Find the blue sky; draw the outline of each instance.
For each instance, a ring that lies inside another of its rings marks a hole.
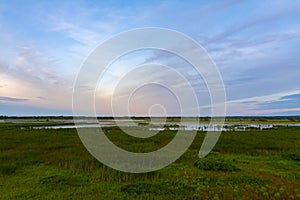
[[[227,96],[227,115],[300,115],[300,107],[300,1],[238,1],[230,0],[228,1],[52,1],[0,1],[0,115],[66,115],[72,113],[72,90],[75,78],[87,56],[102,42],[114,35],[133,28],[150,27],[159,27],[173,29],[183,33],[195,40],[204,47],[216,64],[223,78]],[[136,52],[121,59],[112,67],[111,72],[106,78],[106,92],[110,90],[131,66],[142,64],[148,61],[160,62],[166,65],[173,65],[178,70],[185,71],[186,65],[179,60],[163,52],[151,51],[145,51],[141,53]],[[100,91],[98,114],[110,114],[105,98]],[[191,79],[195,87],[202,88],[201,81],[195,82]],[[159,76],[153,74],[152,79]]]

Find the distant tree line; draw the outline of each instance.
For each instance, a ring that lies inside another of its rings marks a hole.
[[[279,120],[283,120],[298,121],[300,120],[300,116],[228,116],[230,117],[226,117],[226,121],[235,120],[243,120],[258,121]],[[52,119],[73,119],[73,116],[62,116],[64,115],[56,116],[14,116],[0,115],[0,119]],[[110,116],[98,116],[97,119],[102,120],[124,119],[132,118],[130,119],[134,120],[149,120],[152,118],[165,118],[163,117],[153,117],[133,116],[129,117],[125,116],[116,117]],[[168,119],[166,120],[173,121],[180,121],[181,118],[196,118],[191,116],[189,117],[171,116],[166,118]],[[210,121],[212,117],[198,117],[200,122],[201,121]],[[92,118],[94,117],[88,116],[77,116],[77,118],[83,118],[85,119]],[[213,118],[218,120],[218,117]]]

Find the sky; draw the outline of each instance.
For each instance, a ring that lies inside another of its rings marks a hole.
[[[27,1],[1,0],[0,8],[0,115],[72,115],[72,95],[74,83],[83,63],[93,50],[112,36],[131,29],[147,27],[157,27],[171,29],[182,33],[196,41],[203,47],[214,62],[222,77],[226,93],[227,116],[254,115],[300,115],[300,2],[296,0],[237,1],[233,0],[217,1],[82,1]],[[156,66],[146,68],[144,64],[159,63],[165,66],[170,66],[184,76],[196,92],[201,112],[200,115],[209,115],[209,94],[204,80],[195,77],[190,65],[177,56],[160,50],[145,49],[122,56],[110,66],[102,81],[95,90],[96,111],[97,115],[112,115],[111,105],[114,103],[117,115],[127,115],[130,109],[129,115],[147,115],[152,112],[158,115],[166,112],[170,115],[180,115],[180,104],[167,89],[154,84],[137,89],[129,103],[123,99],[134,88],[143,81],[158,81],[171,87],[175,85],[184,93],[186,87],[165,68]],[[82,101],[83,114],[85,106]]]

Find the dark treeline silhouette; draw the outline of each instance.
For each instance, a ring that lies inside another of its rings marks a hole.
[[[300,120],[300,116],[228,116],[227,115],[226,120],[239,120],[237,119],[244,120],[257,121],[278,120],[283,120],[298,121]],[[64,120],[69,119],[73,119],[73,116],[62,116],[64,115],[56,116],[12,116],[0,115],[0,119],[38,119],[36,120],[54,119],[58,120],[60,119]],[[127,119],[129,118],[133,120],[150,120],[150,117],[146,117],[142,116],[120,116],[116,117],[110,116],[98,116],[97,119],[102,120],[123,119]],[[189,117],[171,116],[166,118],[169,120],[179,120],[182,118],[196,118],[192,116]],[[198,117],[200,121],[208,121],[212,118],[210,117]],[[88,116],[76,116],[76,118],[79,118],[88,119],[92,117]],[[151,117],[152,118],[164,118],[162,117]]]

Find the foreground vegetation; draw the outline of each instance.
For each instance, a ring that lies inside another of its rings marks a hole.
[[[155,172],[143,174],[128,174],[111,169],[101,164],[90,155],[82,144],[75,129],[32,129],[37,123],[27,124],[0,123],[0,199],[300,199],[300,127],[279,127],[273,130],[253,130],[245,132],[224,132],[210,155],[202,160],[197,157],[205,133],[199,132],[194,142],[186,153],[178,161],[163,169]],[[164,146],[177,132],[165,131],[147,139],[136,139],[124,134],[116,127],[105,128],[106,134],[114,143],[123,148],[135,152],[148,152]]]

